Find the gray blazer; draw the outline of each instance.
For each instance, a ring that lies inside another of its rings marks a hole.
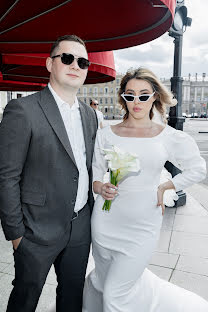
[[[3,119],[0,125],[0,216],[3,230],[7,240],[13,240],[24,235],[29,239],[38,243],[47,245],[53,243],[60,238],[69,226],[73,213],[77,191],[79,174],[67,134],[57,105],[47,86],[45,89],[32,95],[10,101],[5,109]],[[91,166],[97,127],[97,122],[96,115],[91,107],[79,102],[86,148],[86,162],[89,174],[90,182],[90,186],[88,202],[92,210],[93,205],[92,184],[92,170]]]

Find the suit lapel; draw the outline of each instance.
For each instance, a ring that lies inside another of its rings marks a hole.
[[[42,95],[39,103],[48,121],[68,154],[71,158],[75,165],[76,165],[76,163],[70,143],[60,112],[56,103],[48,87],[47,87],[39,93]]]
[[[79,101],[80,113],[82,122],[83,132],[85,142],[86,154],[86,162],[88,170],[90,166],[91,152],[91,147],[92,139],[89,132],[89,123],[90,117],[89,119],[88,111],[85,107],[85,104],[84,104]]]

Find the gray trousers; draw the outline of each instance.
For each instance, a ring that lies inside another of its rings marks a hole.
[[[15,272],[15,278],[13,282],[14,287],[10,296],[7,308],[7,312],[35,312],[36,307],[48,274],[53,263],[54,265],[57,277],[58,287],[57,285],[56,312],[82,312],[82,301],[83,289],[91,241],[90,220],[90,209],[87,204],[83,209],[78,217],[70,222],[68,230],[60,240],[56,244],[47,246],[38,244],[28,240],[27,238],[23,237],[18,247],[14,252]]]

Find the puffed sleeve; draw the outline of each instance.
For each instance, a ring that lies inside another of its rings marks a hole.
[[[104,145],[104,141],[103,134],[105,130],[103,129],[99,129],[97,132],[94,150],[92,165],[93,175],[93,182],[95,181],[99,181],[103,182],[103,178],[108,169],[107,162],[104,157],[105,155],[103,151]]]
[[[204,159],[200,156],[200,152],[198,147],[195,141],[191,136],[186,133],[182,131],[173,129],[167,138],[166,145],[168,147],[169,161],[183,172],[178,174],[171,179],[175,187],[176,191],[179,191],[203,180],[206,176],[206,163]]]

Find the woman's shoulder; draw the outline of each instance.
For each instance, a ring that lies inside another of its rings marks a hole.
[[[185,132],[181,130],[176,129],[168,125],[166,125],[166,133],[167,135],[171,135],[174,138],[186,138],[191,136]]]
[[[173,148],[177,146],[182,145],[186,146],[186,144],[190,144],[196,141],[187,133],[181,130],[176,129],[168,125],[166,125],[165,130],[166,130],[164,134],[165,143]]]

